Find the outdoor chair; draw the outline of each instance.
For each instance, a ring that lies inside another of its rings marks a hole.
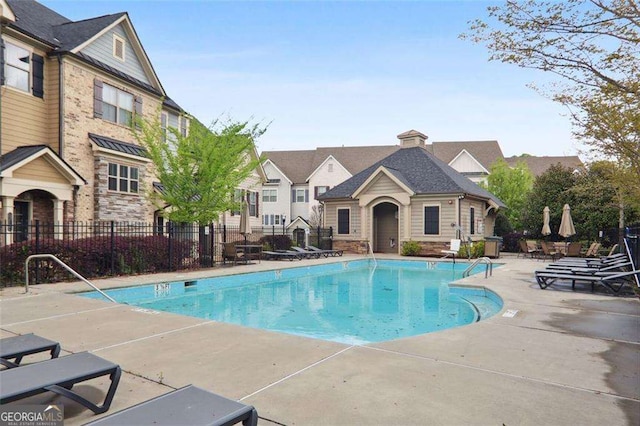
[[[321,252],[306,250],[300,247],[295,246],[290,248],[293,250],[299,253],[304,257],[307,258],[313,258],[317,259],[321,256]]]
[[[315,251],[320,253],[326,257],[331,256],[333,257],[338,256],[342,256],[343,254],[343,250],[327,249],[321,249],[316,247],[312,245],[307,245],[307,249],[311,251]]]
[[[584,254],[584,257],[595,257],[598,255],[598,251],[600,248],[601,244],[597,242],[593,242]]]
[[[545,241],[541,241],[540,243],[542,252],[542,258],[544,259],[549,258],[555,261],[560,255],[550,244]]]
[[[607,255],[607,256],[611,256],[614,255],[619,246],[617,243],[612,246]]]
[[[236,244],[242,244],[242,241],[228,242],[222,243],[223,252],[222,253],[223,261],[232,261],[235,265],[239,261],[244,261],[244,252],[236,248]]]
[[[19,366],[24,356],[45,352],[50,352],[51,358],[58,358],[61,349],[59,343],[30,333],[22,335],[0,339],[0,364],[8,368],[14,368]]]
[[[557,271],[550,271],[535,271],[535,278],[541,289],[545,289],[558,280],[571,281],[574,291],[576,282],[585,282],[591,284],[591,291],[594,291],[595,284],[600,284],[617,294],[625,284],[631,283],[635,280],[636,285],[640,287],[640,270],[635,270],[620,272],[604,272],[584,273],[584,271],[573,271],[569,272]]]
[[[192,426],[209,425],[231,425],[241,422],[246,426],[257,426],[258,414],[254,407],[221,396],[192,385],[184,387],[112,414],[87,424],[92,426],[149,425],[188,425]]]
[[[66,356],[0,371],[0,404],[4,404],[49,391],[70,399],[84,406],[97,414],[104,413],[109,409],[120,379],[121,370],[118,365],[87,352],[81,352]],[[75,384],[103,376],[109,376],[111,382],[103,403],[99,406],[77,393],[71,390]]]
[[[566,256],[571,257],[576,257],[580,256],[581,253],[582,243],[578,242],[570,242],[567,247]]]
[[[536,255],[537,255],[538,251],[537,247],[530,247],[530,246],[527,241],[523,240],[519,240],[519,246],[520,250],[517,256],[518,257],[519,257],[521,253],[524,258],[528,255],[532,258]]]
[[[441,251],[444,255],[443,257],[445,258],[452,254],[453,257],[453,263],[455,263],[455,258],[458,253],[460,249],[461,241],[460,239],[452,239],[450,242],[450,248],[445,250],[441,250]]]

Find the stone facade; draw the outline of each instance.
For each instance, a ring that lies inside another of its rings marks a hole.
[[[358,240],[333,240],[333,249],[338,250],[344,250],[345,253],[358,254],[366,254],[369,252],[368,245],[368,241]]]

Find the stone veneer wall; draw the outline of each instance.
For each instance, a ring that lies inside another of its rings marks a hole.
[[[96,155],[95,160],[95,181],[96,185],[95,190],[95,220],[103,221],[107,220],[122,221],[149,222],[150,220],[147,209],[148,203],[145,193],[148,189],[144,184],[146,173],[145,166],[136,163],[127,165],[138,167],[139,171],[139,183],[140,181],[139,193],[126,193],[111,191],[108,190],[108,163],[117,161],[114,159]],[[125,162],[118,160],[118,164],[125,164]]]
[[[161,101],[137,88],[123,85],[113,78],[94,70],[87,65],[66,56],[63,61],[64,94],[64,148],[62,156],[88,183],[80,188],[77,195],[74,220],[82,221],[93,220],[137,220],[152,221],[154,209],[151,202],[139,200],[146,198],[143,186],[151,183],[140,179],[141,189],[138,195],[119,194],[115,197],[109,197],[105,200],[100,200],[107,189],[106,183],[99,180],[107,176],[107,172],[99,173],[95,170],[97,158],[95,160],[92,144],[88,137],[88,132],[135,144],[136,142],[131,130],[127,127],[94,117],[93,103],[94,99],[94,80],[97,78],[108,84],[143,98],[143,113],[145,117],[153,117]],[[140,172],[144,174],[145,163],[139,163]],[[134,164],[129,160],[122,160],[122,164]],[[101,209],[99,216],[95,210],[98,205]],[[129,203],[135,196],[136,201]],[[147,173],[147,180],[152,178]],[[120,216],[124,212],[126,216]]]
[[[337,250],[343,250],[347,253],[356,254],[368,254],[368,248],[367,241],[361,240],[333,240],[333,248]],[[421,248],[420,252],[417,256],[432,256],[441,257],[442,255],[441,251],[449,248],[449,242],[433,242],[417,241]]]

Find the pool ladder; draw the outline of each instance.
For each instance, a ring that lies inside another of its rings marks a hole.
[[[374,266],[377,267],[377,261],[374,254],[372,246],[370,241],[367,241],[367,243],[369,250],[370,254],[374,261]]]
[[[491,261],[488,257],[481,257],[477,259],[466,269],[465,270],[462,275],[464,277],[468,277],[473,269],[474,269],[474,267],[481,263],[485,263],[485,278],[488,278],[488,276],[492,275],[492,269],[493,265]]]
[[[94,285],[54,255],[52,254],[37,254],[28,256],[25,262],[25,293],[29,293],[29,271],[28,266],[31,259],[38,258],[48,258],[54,260],[69,272],[77,278],[81,280],[90,286],[106,298],[112,302],[117,303],[114,299],[109,296]]]

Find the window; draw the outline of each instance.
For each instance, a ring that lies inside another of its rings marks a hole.
[[[103,119],[116,123],[128,126],[130,125],[132,121],[134,102],[134,96],[131,94],[118,89],[110,85],[104,84],[102,94],[102,115]]]
[[[297,189],[299,190],[296,190],[296,199],[295,197],[296,202],[305,202],[305,190],[301,189]]]
[[[249,192],[248,195],[249,211],[249,215],[252,216],[258,216],[257,212],[258,208],[257,201],[257,193],[255,192]]]
[[[315,195],[314,195],[317,200],[318,196],[322,195],[328,191],[329,190],[329,186],[316,186],[315,188],[314,186],[314,191]]]
[[[333,163],[329,163],[328,166],[328,171],[329,173],[333,172]]]
[[[338,234],[349,234],[350,226],[350,209],[346,208],[338,208]]]
[[[241,203],[243,199],[243,191],[240,189],[236,189],[234,190],[233,201],[238,204],[236,205],[238,206],[236,210],[232,210],[231,215],[239,215],[240,213]]]
[[[277,190],[273,189],[269,190],[263,190],[262,193],[262,198],[263,202],[277,202]]]
[[[112,191],[131,193],[139,193],[139,171],[137,167],[115,164],[117,163],[108,163],[108,189]]]
[[[470,235],[474,235],[475,233],[475,208],[471,207],[470,210]]]
[[[440,228],[440,216],[439,218],[440,210],[440,206],[424,206],[424,235],[438,235]]]
[[[125,62],[125,43],[124,39],[119,36],[115,34],[113,36],[113,56],[121,61]]]
[[[6,65],[4,75],[5,80],[4,83],[8,86],[13,87],[26,92],[30,92],[30,73],[31,69],[30,52],[23,48],[6,41],[4,51],[4,62]]]

